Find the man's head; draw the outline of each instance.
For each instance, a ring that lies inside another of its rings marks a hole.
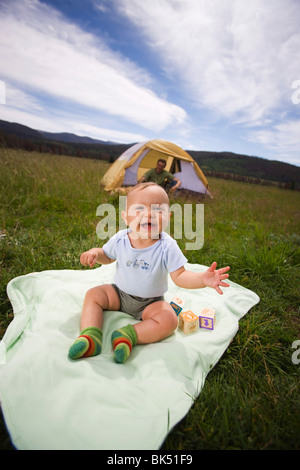
[[[156,173],[162,173],[162,172],[164,169],[166,165],[166,160],[162,159],[159,159],[157,162],[156,167],[155,169]]]

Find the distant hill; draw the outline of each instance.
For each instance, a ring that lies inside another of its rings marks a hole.
[[[52,133],[40,130],[35,130],[23,125],[0,120],[0,145],[4,145],[11,148],[22,148],[31,151],[35,150],[44,153],[62,154],[84,158],[91,158],[100,159],[112,162],[123,152],[133,144],[121,144],[108,141],[97,140],[89,137],[83,137],[70,133]]]
[[[83,137],[68,133],[52,133],[40,130],[36,130],[20,124],[0,120],[0,144],[12,148],[22,148],[26,150],[68,155],[84,158],[91,158],[105,160],[111,163],[133,144],[122,144],[98,140],[88,137]],[[300,167],[282,162],[269,160],[262,158],[229,152],[187,151],[199,165],[207,177],[211,176],[228,179],[237,179],[243,181],[266,184],[273,182],[285,188],[300,190]]]
[[[244,181],[248,178],[248,180],[262,180],[265,182],[272,181],[286,184],[291,189],[296,189],[300,188],[300,167],[279,161],[269,160],[263,158],[227,152],[190,151],[187,152],[195,159],[205,174],[212,176],[233,179],[239,179],[232,176],[242,176]]]
[[[101,144],[112,145],[116,144],[114,142],[99,140],[84,136],[80,136],[70,133],[52,133],[43,131],[39,131],[42,135],[48,139],[57,141],[73,143],[94,144]]]
[[[44,138],[42,134],[40,132],[26,126],[16,123],[11,123],[6,121],[0,120],[0,130],[3,133],[10,135],[15,135],[22,138],[37,139],[42,139]]]
[[[40,140],[48,139],[56,141],[72,143],[95,144],[97,143],[102,144],[108,144],[106,145],[114,144],[114,142],[93,139],[93,138],[83,136],[79,136],[75,134],[69,133],[54,133],[48,132],[41,130],[33,130],[32,128],[16,123],[11,123],[6,121],[0,120],[0,130],[8,134],[15,135],[22,138],[42,139]]]

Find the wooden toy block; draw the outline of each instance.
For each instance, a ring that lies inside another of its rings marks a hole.
[[[176,296],[171,300],[170,304],[171,306],[174,310],[177,315],[178,316],[180,312],[181,312],[183,308],[184,302],[180,297]]]
[[[208,329],[213,330],[215,326],[215,310],[210,308],[203,308],[200,313],[199,318],[199,324],[200,328]]]
[[[199,317],[196,315],[191,311],[184,311],[186,312],[181,312],[179,315],[179,326],[185,334],[189,334],[194,332],[198,330],[199,326]]]

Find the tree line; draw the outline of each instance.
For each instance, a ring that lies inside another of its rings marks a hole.
[[[300,168],[286,163],[266,160],[261,158],[235,154],[227,152],[188,151],[198,164],[206,176],[263,185],[275,185],[283,189],[300,190]],[[129,148],[132,144],[90,144],[56,141],[40,137],[31,138],[26,136],[10,134],[0,130],[0,146],[5,148],[20,149],[32,152],[47,153],[58,155],[63,155],[81,158],[88,158],[97,159],[113,163],[123,152]]]

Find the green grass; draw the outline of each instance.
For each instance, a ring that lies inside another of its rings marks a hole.
[[[300,193],[277,188],[215,179],[208,179],[215,199],[205,201],[204,218],[205,222],[204,245],[202,249],[185,253],[191,263],[210,264],[214,259],[221,265],[231,265],[231,280],[255,291],[262,300],[240,322],[240,329],[222,358],[208,375],[203,390],[186,417],[170,432],[163,446],[165,450],[221,449],[299,449],[299,373],[300,365],[292,363],[292,344],[299,336],[300,232]],[[109,165],[100,161],[1,149],[0,154],[0,229],[6,236],[0,239],[0,339],[13,318],[12,308],[6,294],[6,286],[10,279],[30,272],[52,269],[83,269],[79,262],[80,252],[102,242],[96,236],[96,226],[100,219],[95,214],[98,205],[109,202],[118,207],[118,197],[106,194],[98,183]],[[0,427],[0,449],[12,448],[2,421]],[[186,240],[179,240],[179,244],[184,251]]]

